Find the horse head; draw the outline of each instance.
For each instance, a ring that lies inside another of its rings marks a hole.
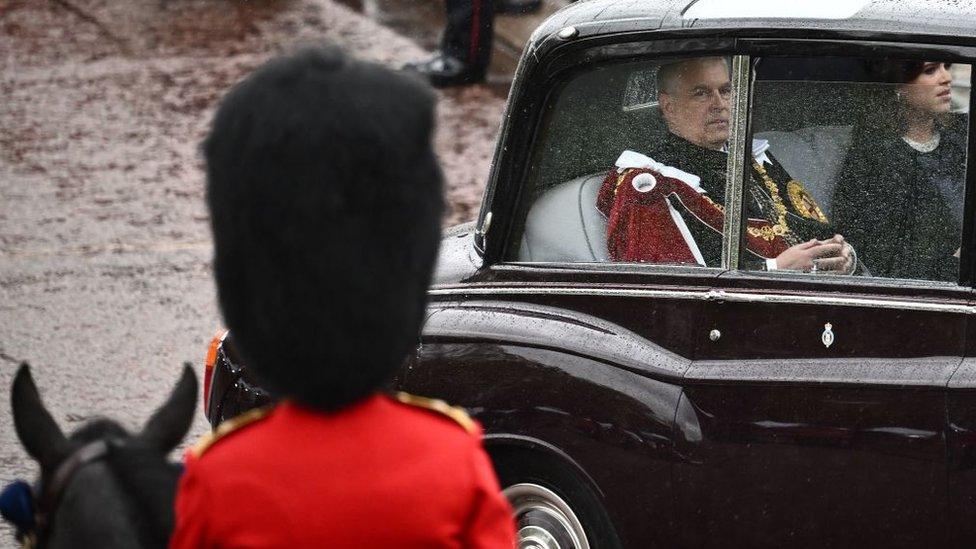
[[[21,482],[9,486],[4,492],[0,506],[5,518],[14,522],[26,546],[47,547],[166,547],[173,525],[173,502],[181,468],[169,461],[167,455],[185,436],[191,425],[196,402],[197,380],[192,368],[186,364],[182,376],[166,402],[153,414],[139,433],[132,434],[111,419],[97,419],[90,421],[69,436],[65,436],[43,404],[27,364],[21,364],[14,380],[11,399],[16,432],[27,453],[40,464],[40,476],[32,488]]]

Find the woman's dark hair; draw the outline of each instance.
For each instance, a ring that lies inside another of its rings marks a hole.
[[[878,138],[885,135],[889,136],[902,135],[907,128],[907,121],[905,117],[904,107],[896,88],[914,80],[924,71],[926,60],[865,60],[865,71],[869,78],[870,84],[864,86],[864,96],[861,109],[857,116],[856,126],[863,137]]]
[[[875,82],[889,84],[905,84],[912,81],[920,75],[924,69],[925,65],[925,61],[917,60],[869,60],[867,67],[867,72],[873,78]]]

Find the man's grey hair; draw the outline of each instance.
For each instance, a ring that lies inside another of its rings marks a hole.
[[[656,80],[658,94],[665,93],[670,95],[675,93],[678,78],[683,74],[689,64],[694,63],[700,63],[708,61],[723,61],[728,67],[728,62],[727,58],[718,56],[712,57],[699,57],[668,62],[661,66],[657,71]]]

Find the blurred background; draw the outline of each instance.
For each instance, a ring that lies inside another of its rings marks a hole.
[[[305,44],[329,41],[360,57],[395,67],[433,54],[444,19],[444,4],[435,0],[0,0],[0,385],[6,395],[18,363],[30,361],[43,397],[66,432],[95,415],[109,415],[135,430],[165,398],[187,360],[201,369],[209,339],[220,326],[211,273],[211,247],[199,148],[218,98],[234,83],[270,57]],[[521,45],[538,22],[566,2],[546,0],[532,15],[498,15],[491,71],[487,84],[440,90],[436,146],[445,170],[449,205],[444,225],[475,219],[509,85]],[[18,477],[32,479],[37,471],[15,437],[6,397],[0,411],[0,486]],[[0,547],[15,547],[12,534],[0,525]],[[187,444],[207,430],[201,413]]]

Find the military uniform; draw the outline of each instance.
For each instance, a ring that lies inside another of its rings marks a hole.
[[[482,73],[486,71],[490,59],[493,39],[494,4],[493,0],[445,0],[446,24],[441,40],[441,52],[463,62],[473,71]]]
[[[297,547],[363,548],[513,548],[515,536],[511,509],[501,493],[490,462],[482,447],[480,427],[462,411],[440,402],[401,394],[396,397],[377,394],[335,413],[320,413],[288,401],[270,410],[256,410],[226,424],[187,453],[186,470],[177,493],[176,524],[170,548]]]
[[[724,217],[727,153],[700,147],[671,133],[647,155],[625,151],[605,179],[598,195],[598,207],[608,218],[608,248],[611,259],[618,261],[695,264],[714,267],[721,265]],[[754,142],[753,157],[744,191],[745,225],[745,249],[740,262],[744,268],[756,270],[774,267],[774,258],[790,247],[813,238],[827,239],[835,234],[821,208],[801,183],[791,178],[784,168],[768,152],[768,143]]]

